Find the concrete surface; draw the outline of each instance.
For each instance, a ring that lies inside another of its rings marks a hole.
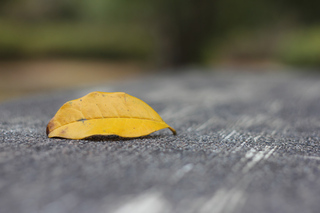
[[[106,212],[125,213],[130,212],[161,213],[182,212],[219,213],[282,212],[311,213],[320,211],[320,76],[311,74],[305,75],[288,73],[272,74],[193,73],[153,76],[147,78],[77,90],[45,94],[4,103],[0,105],[0,213],[83,213],[88,212],[101,213]],[[146,137],[134,139],[124,139],[116,137],[94,137],[84,140],[49,139],[45,133],[47,123],[63,103],[71,99],[75,99],[95,90],[110,92],[119,91],[126,92],[143,100],[152,106],[168,124],[177,129],[178,135],[174,137],[169,130],[163,130]]]

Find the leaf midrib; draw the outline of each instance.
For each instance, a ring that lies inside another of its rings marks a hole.
[[[142,118],[130,117],[106,117],[102,118],[95,118],[83,120],[79,121],[79,120],[68,123],[60,126],[52,130],[53,131],[57,129],[66,125],[72,124],[73,123],[82,122],[94,120],[107,119],[131,119],[144,120],[153,121],[159,123],[166,123],[162,120],[160,121],[146,118]],[[81,118],[84,119],[86,118]]]

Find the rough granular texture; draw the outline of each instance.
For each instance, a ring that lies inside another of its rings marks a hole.
[[[316,75],[276,74],[241,74],[201,73],[192,72],[182,75],[161,75],[109,85],[41,95],[0,104],[0,213],[47,213],[51,212],[66,213],[142,212],[151,213],[175,212],[180,213],[191,212],[234,212],[251,213],[285,212],[307,213],[318,212],[320,208],[320,76]],[[125,139],[117,137],[93,137],[83,140],[49,139],[46,135],[46,125],[62,104],[69,100],[78,98],[94,90],[109,92],[122,91],[142,99],[157,111],[167,123],[177,130],[178,136],[173,136],[169,130],[162,130],[149,136],[135,139]]]

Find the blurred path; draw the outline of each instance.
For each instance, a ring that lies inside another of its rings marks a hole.
[[[110,82],[121,79],[129,79],[138,75],[140,75],[145,71],[145,67],[143,65],[136,62],[131,62],[121,61],[117,62],[86,60],[82,61],[78,60],[27,60],[25,61],[0,62],[0,101],[17,97],[41,92],[45,91],[60,90],[77,87],[94,85],[100,83]]]
[[[290,73],[278,74],[259,74],[201,73],[191,72],[183,75],[154,76],[124,83],[101,85],[87,89],[80,89],[13,101],[0,105],[0,202],[1,212],[19,213],[36,212],[82,213],[89,212],[101,213],[106,212],[124,213],[131,212],[162,213],[166,212],[229,213],[241,212],[245,213],[294,212],[314,213],[320,210],[320,153],[319,149],[320,135],[320,76],[301,76]],[[114,91],[123,91],[142,99],[152,106],[167,122],[177,130],[178,136],[173,136],[167,129],[149,136],[136,139],[123,139],[115,137],[96,137],[86,140],[48,139],[45,133],[46,124],[65,101],[80,97],[93,90]]]

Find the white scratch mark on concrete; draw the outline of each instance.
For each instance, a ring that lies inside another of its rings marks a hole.
[[[225,137],[224,137],[222,141],[226,141],[227,140],[237,132],[234,130],[230,133],[230,134]]]
[[[170,120],[180,118],[187,115],[190,112],[195,109],[196,109],[196,106],[189,106],[185,107],[181,109],[172,109],[172,108],[161,113],[162,115],[161,117],[166,120]]]
[[[218,190],[213,196],[213,197],[206,201],[203,205],[199,210],[194,212],[205,213],[222,213],[222,212],[226,213],[230,213],[234,212],[235,209],[238,209],[242,207],[246,200],[246,196],[243,190],[237,189],[238,188],[234,188],[229,190],[223,189]]]
[[[252,177],[248,176],[248,172],[257,164],[261,161],[267,159],[274,153],[278,146],[272,148],[270,146],[266,146],[262,151],[258,151],[252,148],[253,149],[248,150],[244,157],[238,162],[232,170],[237,172],[240,167],[244,162],[248,162],[242,170],[242,173],[246,174],[238,184],[234,187],[230,189],[221,189],[216,192],[213,196],[203,203],[199,210],[193,212],[208,213],[230,213],[239,212],[239,209],[241,209],[245,203],[247,199],[247,194],[246,196],[245,190],[249,184]],[[245,145],[245,144],[250,138],[250,137],[244,141],[235,151]],[[231,137],[231,133],[227,136]],[[235,132],[234,130],[232,136]]]
[[[232,192],[229,202],[228,203],[226,207],[225,205],[225,211],[226,213],[239,212],[239,209],[245,204],[247,197],[246,199],[246,195],[243,190],[240,190],[234,189],[230,192]]]
[[[218,135],[222,137],[225,133],[225,130],[220,130],[218,133]]]
[[[226,204],[228,196],[228,191],[224,189],[220,189],[214,194],[212,198],[207,201],[203,204],[202,208],[200,208],[198,212],[203,213],[209,213],[213,212],[217,213],[222,211],[224,206]]]
[[[258,142],[257,141],[261,136],[262,135],[257,135],[259,136],[254,137],[254,142]]]
[[[246,173],[252,168],[260,161],[262,160],[267,152],[269,152],[270,148],[270,146],[266,146],[264,149],[264,150],[257,152],[259,153],[253,154],[256,153],[252,151],[255,149],[252,149],[246,153],[246,158],[250,158],[253,159],[249,162],[247,164],[242,170],[243,173]]]
[[[299,157],[301,157],[305,159],[319,160],[320,160],[320,157],[314,156],[300,156],[299,154]]]
[[[185,174],[186,174],[192,170],[194,166],[193,164],[187,164],[185,165],[180,169],[176,172],[174,174],[172,180],[173,182],[177,182],[181,180]]]
[[[246,158],[249,159],[247,158],[252,158],[254,155],[256,151],[254,148],[252,148],[245,154],[245,158]]]
[[[70,194],[66,194],[60,197],[56,200],[44,206],[41,210],[42,213],[46,213],[63,212],[69,212],[75,207],[79,204],[78,203],[77,199],[73,194],[69,193]]]
[[[240,146],[233,148],[235,149],[230,152],[235,153],[241,150],[241,149],[244,145],[246,142],[246,141],[242,143],[241,142]]]
[[[197,128],[196,127],[196,131],[198,131],[202,130],[206,128],[210,125],[214,123],[214,122],[218,120],[219,119],[215,116],[211,118],[205,122]]]
[[[233,153],[235,153],[241,150],[244,145],[251,139],[251,136],[250,136],[246,139],[245,140],[245,141],[241,143],[238,147],[232,148],[234,149],[230,151]]]
[[[273,137],[277,132],[277,130],[274,130],[271,134]]]
[[[318,160],[320,160],[320,157],[312,156],[304,156],[304,158]]]
[[[265,156],[264,158],[265,160],[269,158],[277,148],[277,146],[276,146],[268,152]]]
[[[130,200],[126,203],[125,203],[120,207],[116,210],[112,212],[114,213],[163,213],[170,212],[170,208],[171,208],[170,204],[166,201],[160,193],[156,192],[148,192]]]

